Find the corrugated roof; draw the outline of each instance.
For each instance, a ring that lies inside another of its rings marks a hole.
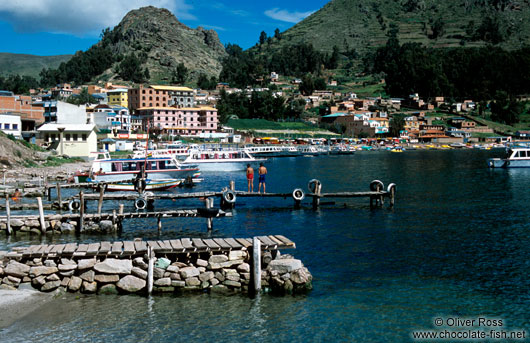
[[[186,87],[177,86],[159,85],[151,85],[150,87],[156,90],[163,90],[182,91],[193,91],[193,89]]]

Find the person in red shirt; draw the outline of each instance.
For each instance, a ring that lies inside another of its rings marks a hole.
[[[253,187],[254,171],[250,164],[247,164],[246,174],[248,187],[248,192],[253,192]]]

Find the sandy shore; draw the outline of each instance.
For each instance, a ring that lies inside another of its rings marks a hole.
[[[29,289],[13,290],[6,290],[0,289],[0,329],[6,328],[27,315],[53,299],[55,293],[44,293],[34,290]]]

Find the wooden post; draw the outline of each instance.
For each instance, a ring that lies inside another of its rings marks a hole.
[[[158,232],[160,235],[162,227],[161,220],[161,214],[158,214],[157,217],[157,222]]]
[[[316,210],[320,204],[320,198],[322,187],[323,186],[319,183],[318,182],[315,186],[315,190],[313,198],[313,209]]]
[[[45,223],[43,210],[42,199],[41,197],[37,197],[38,207],[39,212],[39,216],[41,228],[42,233],[46,233],[46,227]]]
[[[213,198],[206,198],[205,203],[206,210],[207,209],[211,209],[213,206]],[[213,227],[213,218],[211,217],[207,217],[207,227],[208,231],[211,231]]]
[[[51,201],[51,187],[48,187],[46,183],[45,186],[45,194],[47,193],[48,202],[49,201]]]
[[[123,215],[124,211],[124,204],[119,204],[119,215]]]
[[[123,221],[123,217],[122,216],[124,212],[124,204],[119,204],[119,208],[118,213],[120,216],[118,219],[118,228],[119,232],[122,232],[123,228],[122,221]]]
[[[117,214],[115,208],[113,211],[112,224],[115,225],[117,220]]]
[[[389,195],[390,199],[389,204],[390,202],[390,207],[393,207],[395,203],[395,187],[391,187],[390,189],[390,193]]]
[[[105,187],[102,185],[100,185],[100,191],[98,203],[98,208],[97,212],[99,216],[100,215],[102,210],[103,200]]]
[[[79,194],[80,204],[79,222],[78,224],[77,231],[80,232],[83,230],[84,222],[85,205],[84,194],[81,190]]]
[[[253,291],[254,291],[256,295],[261,289],[261,243],[257,237],[253,237],[253,287],[254,285]]]
[[[148,258],[148,266],[147,285],[147,289],[148,295],[151,295],[153,287],[154,264],[155,258],[153,250],[151,246],[150,247],[149,245],[147,254]]]
[[[233,191],[235,191],[235,181],[231,180],[229,184],[229,189]]]
[[[6,207],[7,221],[6,226],[7,224],[7,233],[10,237],[12,234],[12,229],[10,223],[11,218],[10,209],[9,196],[6,196]]]
[[[57,197],[59,205],[59,213],[63,212],[62,211],[62,202],[61,191],[61,187],[59,183],[57,183],[56,186]]]

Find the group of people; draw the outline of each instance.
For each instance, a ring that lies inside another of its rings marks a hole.
[[[265,177],[267,173],[267,169],[261,162],[258,171],[259,176],[258,193],[262,192],[261,191],[261,187],[263,186],[263,193],[265,193],[266,184],[265,183]],[[250,164],[247,164],[246,174],[248,186],[248,192],[254,192],[253,179],[254,181],[254,170],[251,166]]]

